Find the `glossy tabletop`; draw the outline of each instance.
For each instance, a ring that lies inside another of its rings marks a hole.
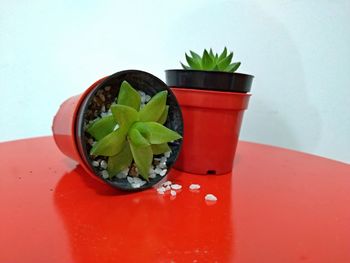
[[[19,262],[47,263],[64,262],[216,262],[261,263],[318,262],[350,263],[350,165],[302,153],[269,146],[245,142],[239,143],[233,174],[202,176],[172,171],[168,179],[183,186],[176,196],[160,195],[153,189],[135,193],[120,192],[88,176],[81,167],[60,153],[51,136],[3,143],[0,144],[0,262],[14,263]],[[218,202],[208,203],[203,199],[208,192],[217,196]],[[189,191],[190,183],[197,183],[201,185],[200,191]]]

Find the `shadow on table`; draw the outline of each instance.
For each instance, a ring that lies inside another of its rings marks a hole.
[[[159,196],[154,189],[133,193],[125,194],[99,182],[87,175],[79,165],[74,170],[64,175],[57,185],[54,195],[54,202],[63,221],[70,243],[72,256],[76,262],[197,262],[232,262],[233,252],[232,197],[231,174],[219,176],[202,176],[185,174],[174,170],[169,174],[169,179],[183,185],[182,191],[174,198],[168,194]],[[216,193],[220,200],[216,204],[208,205],[204,200],[204,195],[209,191]],[[203,186],[199,193],[191,192],[188,189],[189,184],[195,182]]]

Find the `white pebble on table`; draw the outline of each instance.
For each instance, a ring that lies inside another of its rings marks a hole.
[[[217,201],[217,197],[215,195],[211,194],[208,194],[205,196],[205,200],[210,201]]]
[[[200,185],[198,184],[191,184],[189,187],[190,190],[196,190],[200,189]]]
[[[173,190],[179,190],[183,187],[181,185],[177,184],[172,184],[171,187]]]

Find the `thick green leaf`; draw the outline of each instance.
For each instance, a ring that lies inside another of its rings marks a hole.
[[[193,69],[201,69],[200,61],[198,64],[198,60],[197,62],[194,58],[189,57],[187,54],[185,54],[188,65]]]
[[[143,137],[143,136],[137,128],[134,128],[132,127],[129,132],[128,135],[129,139],[132,143],[138,147],[140,147],[149,146],[150,144],[147,140],[147,139]]]
[[[139,173],[144,179],[148,181],[149,174],[149,170],[151,166],[153,159],[153,154],[151,146],[139,147],[135,145],[134,145],[132,141],[128,141],[130,142],[130,146],[133,157],[134,160]]]
[[[136,123],[134,127],[138,129],[143,136],[152,144],[160,144],[169,142],[182,138],[182,136],[177,133],[178,132],[173,131],[162,125],[156,122],[147,122],[139,123],[141,122],[137,123]]]
[[[190,70],[191,68],[190,67],[185,65],[181,62],[179,63],[182,65],[183,69]]]
[[[232,51],[229,55],[218,63],[218,66],[220,70],[225,70],[230,64],[233,56],[233,52]]]
[[[206,49],[205,49],[203,53],[202,60],[202,69],[205,70],[211,70],[214,66],[214,62],[212,58],[210,56]]]
[[[210,48],[209,54],[212,59],[214,60],[215,56],[213,52],[212,48]]]
[[[128,106],[133,108],[138,111],[140,107],[141,101],[141,97],[139,93],[126,81],[123,81],[121,85],[117,101],[118,104]]]
[[[123,132],[127,133],[129,129],[132,125],[134,122],[138,121],[139,117],[138,113],[134,108],[127,106],[117,104],[111,106],[111,110],[114,117],[118,123],[120,127],[120,128]]]
[[[229,65],[226,69],[226,71],[230,72],[234,72],[238,69],[241,64],[241,62],[235,62],[237,63],[233,63]]]
[[[154,96],[152,98],[140,111],[139,114],[139,120],[142,121],[156,121],[159,119],[163,112],[166,105],[167,96],[168,92],[165,90],[158,93]]]
[[[218,54],[215,54],[214,61],[215,66],[217,64],[219,59]]]
[[[225,47],[223,51],[220,55],[218,59],[218,61],[220,61],[224,59],[225,57],[226,59],[227,53],[227,48]]]
[[[121,151],[117,154],[108,158],[108,164],[107,168],[110,178],[114,177],[114,176],[131,165],[133,158],[130,148],[129,144],[126,140]]]
[[[95,121],[90,125],[88,126],[87,131],[87,132],[97,140],[100,140],[107,135],[113,131],[117,123],[113,116],[111,115],[109,115],[101,118]]]
[[[165,123],[168,117],[169,107],[167,104],[166,107],[165,107],[163,112],[159,119],[157,121],[158,123],[163,124]]]
[[[117,130],[112,132],[99,141],[94,144],[90,152],[91,155],[112,156],[113,156],[119,153],[122,149],[126,139],[126,135],[121,129],[117,129]]]
[[[196,53],[192,51],[190,51],[190,53],[192,57],[197,63],[198,65],[199,63],[200,67],[201,69],[201,64],[202,58]]]
[[[160,154],[171,151],[171,149],[168,145],[167,143],[162,143],[164,144],[155,144],[151,145],[153,154],[155,155]]]

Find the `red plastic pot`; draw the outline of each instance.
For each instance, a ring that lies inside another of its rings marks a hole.
[[[67,99],[60,107],[53,121],[52,129],[55,142],[60,150],[67,156],[75,160],[86,170],[89,175],[114,187],[123,190],[134,191],[146,189],[154,185],[165,177],[158,177],[152,179],[140,188],[132,188],[126,179],[104,179],[98,175],[98,169],[92,166],[88,148],[84,142],[86,140],[84,126],[84,116],[91,100],[98,90],[110,85],[116,94],[119,92],[119,88],[122,81],[126,80],[135,88],[143,91],[152,96],[163,90],[168,90],[167,104],[169,105],[169,110],[168,119],[164,125],[182,135],[183,133],[183,123],[181,111],[175,96],[165,83],[156,77],[149,73],[137,70],[126,70],[114,74],[101,79],[96,82],[92,85],[82,94]],[[169,171],[178,156],[182,144],[182,140],[177,141],[169,144],[173,154],[168,158],[167,165]]]
[[[244,74],[236,73],[181,70],[166,70],[166,81],[173,91],[181,107],[184,121],[184,139],[180,155],[174,167],[185,172],[197,174],[223,174],[232,171],[235,154],[241,126],[244,112],[248,106],[250,96],[249,92],[253,76]]]

